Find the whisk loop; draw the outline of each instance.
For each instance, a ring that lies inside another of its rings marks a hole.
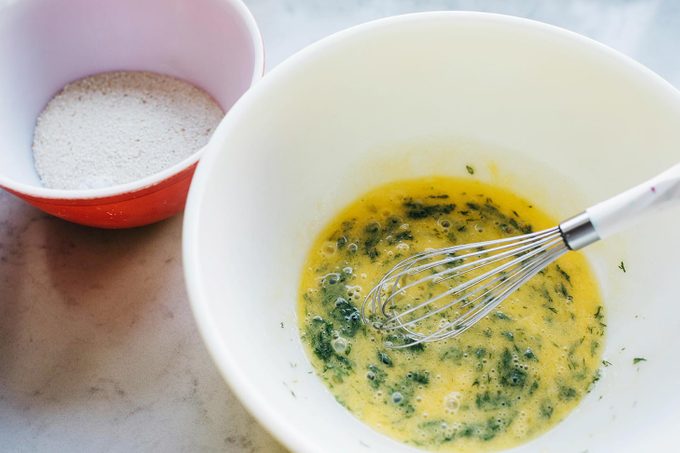
[[[364,322],[370,322],[370,313],[381,313],[383,320],[377,324],[383,330],[399,330],[413,341],[405,345],[392,345],[393,349],[407,347],[419,343],[445,339],[462,333],[491,311],[519,286],[568,250],[559,227],[515,237],[449,247],[422,252],[400,262],[387,272],[366,297],[361,312]]]

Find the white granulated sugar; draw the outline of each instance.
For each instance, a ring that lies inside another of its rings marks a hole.
[[[224,114],[215,101],[204,91],[188,83],[168,76],[147,72],[108,72],[88,77],[66,85],[47,105],[37,120],[34,133],[33,150],[35,166],[45,187],[61,189],[82,189],[99,188],[134,181],[158,172],[186,158],[204,146]]]

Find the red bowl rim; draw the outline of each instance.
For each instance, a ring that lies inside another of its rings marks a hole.
[[[180,171],[150,185],[133,190],[117,193],[107,196],[88,198],[47,198],[25,194],[14,190],[10,188],[6,188],[7,191],[21,198],[30,203],[39,203],[43,205],[72,206],[100,206],[135,199],[160,190],[173,185],[182,180],[193,175],[197,162]]]

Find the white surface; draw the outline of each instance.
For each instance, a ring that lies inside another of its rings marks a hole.
[[[223,382],[199,338],[185,292],[180,262],[181,216],[143,229],[114,232],[82,228],[47,216],[0,191],[0,439],[3,451],[115,451],[215,451],[272,453],[283,450],[253,421]],[[426,9],[482,9],[541,19],[596,38],[640,60],[680,87],[680,59],[677,55],[677,43],[680,38],[680,6],[675,0],[579,1],[500,0],[494,1],[395,0],[246,0],[263,32],[269,69],[303,46],[344,27],[382,16]],[[628,353],[644,355],[649,351],[628,349],[608,358],[614,363],[629,363]],[[635,263],[626,261],[630,275],[640,275],[640,265],[649,267],[654,255]],[[0,0],[0,4],[15,4],[24,0]],[[632,177],[624,183],[633,184],[640,178]],[[646,300],[643,288],[638,290],[642,300]]]
[[[562,219],[575,213],[574,205],[587,206],[677,162],[680,139],[680,92],[643,67],[593,41],[548,25],[495,15],[441,13],[406,16],[373,23],[331,37],[284,62],[241,99],[216,132],[196,173],[185,215],[184,258],[189,294],[203,335],[220,368],[246,404],[291,449],[307,452],[343,453],[367,446],[376,451],[416,451],[380,435],[349,414],[310,370],[295,324],[300,270],[315,235],[340,208],[374,186],[392,180],[436,173],[464,177],[467,163],[477,169],[475,178],[504,185]],[[545,434],[513,452],[606,452],[673,451],[680,442],[677,378],[680,368],[680,352],[667,348],[680,327],[680,308],[667,302],[677,276],[676,251],[680,249],[676,211],[664,221],[648,223],[613,241],[604,241],[586,251],[599,277],[608,312],[605,357],[613,364],[572,415]],[[630,264],[627,274],[617,267],[622,259]],[[649,360],[634,367],[635,355]]]

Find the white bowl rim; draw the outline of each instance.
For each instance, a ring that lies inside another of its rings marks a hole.
[[[304,428],[290,423],[285,414],[273,412],[229,351],[230,345],[224,343],[210,316],[207,300],[200,285],[198,248],[201,201],[209,181],[213,174],[216,160],[221,152],[233,152],[228,149],[223,149],[220,145],[237,125],[239,115],[262,97],[268,86],[276,84],[279,78],[275,75],[293,71],[307,60],[311,60],[338,42],[355,35],[405,22],[423,20],[439,17],[464,18],[509,24],[541,30],[569,39],[572,43],[584,45],[597,50],[623,65],[629,73],[643,78],[658,89],[668,93],[680,102],[680,91],[653,71],[630,57],[591,38],[557,26],[531,19],[503,14],[474,11],[429,11],[391,16],[359,24],[334,33],[302,49],[271,70],[256,87],[248,91],[232,108],[217,129],[206,147],[205,154],[195,172],[187,200],[183,225],[183,242],[182,246],[184,274],[191,307],[201,335],[210,354],[222,375],[237,397],[262,426],[291,451],[318,452],[320,448],[306,436]]]
[[[131,182],[95,189],[56,189],[19,182],[0,174],[0,187],[31,197],[50,200],[87,200],[112,197],[136,192],[157,185],[189,168],[201,159],[207,147],[207,144],[183,160],[169,167],[140,179]],[[264,76],[265,67],[264,44],[262,34],[251,12],[242,0],[219,0],[233,6],[239,13],[253,42],[254,60],[253,75],[250,82],[250,88]]]

